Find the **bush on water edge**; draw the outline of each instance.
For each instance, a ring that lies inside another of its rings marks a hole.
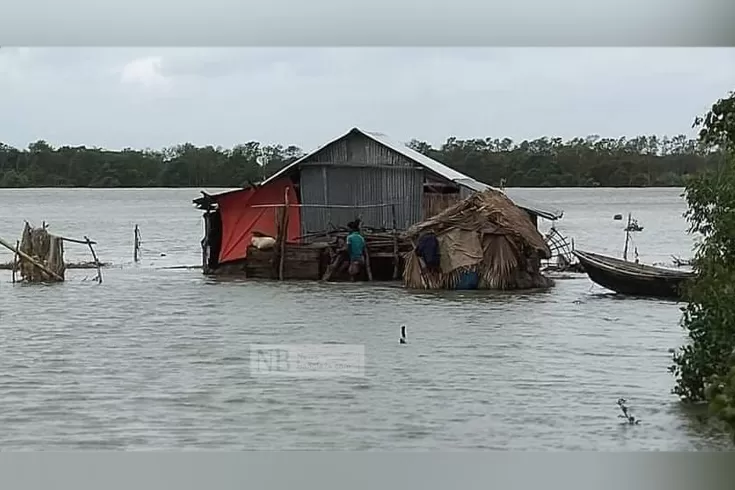
[[[688,333],[689,343],[674,354],[671,371],[676,377],[676,385],[673,392],[688,402],[708,401],[711,414],[720,418],[735,432],[735,300],[735,188],[735,92],[728,97],[718,100],[705,116],[696,120],[694,125],[700,128],[699,140],[702,145],[718,147],[720,159],[717,165],[690,180],[685,190],[688,208],[685,215],[690,225],[690,231],[699,233],[704,237],[696,250],[694,266],[698,278],[686,290],[687,306],[683,308],[682,324]]]

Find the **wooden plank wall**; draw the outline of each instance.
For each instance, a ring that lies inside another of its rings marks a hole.
[[[291,244],[287,244],[285,250],[284,279],[296,279],[317,280],[321,278],[324,260],[323,256],[326,252],[326,246],[303,246]],[[252,245],[248,250],[246,273],[248,277],[270,279],[277,279],[278,277],[274,263],[275,249],[259,250]]]

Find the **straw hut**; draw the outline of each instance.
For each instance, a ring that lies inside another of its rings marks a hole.
[[[473,195],[430,218],[409,228],[407,234],[414,244],[415,249],[405,255],[404,284],[412,289],[525,289],[549,287],[554,283],[540,273],[540,260],[550,258],[550,250],[528,215],[500,191],[490,189]]]

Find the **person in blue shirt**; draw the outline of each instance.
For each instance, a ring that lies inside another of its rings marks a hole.
[[[352,281],[355,281],[365,263],[364,256],[366,244],[364,239],[359,231],[359,220],[348,223],[349,234],[346,239],[346,250],[348,255],[349,263],[348,272]]]

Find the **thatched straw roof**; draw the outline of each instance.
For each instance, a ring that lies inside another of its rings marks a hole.
[[[524,245],[536,251],[540,258],[549,258],[551,254],[549,247],[526,212],[519,208],[504,193],[491,189],[474,194],[468,198],[446,209],[433,217],[414,225],[406,231],[409,236],[414,237],[429,231],[437,235],[454,228],[462,230],[479,232],[483,234],[497,234],[509,236],[519,245]]]
[[[526,212],[519,208],[501,192],[489,189],[481,193],[477,193],[419,224],[413,226],[407,230],[408,237],[414,239],[425,233],[432,233],[437,237],[441,256],[441,270],[426,270],[415,252],[406,253],[406,267],[404,271],[404,283],[412,288],[437,289],[441,288],[454,289],[466,272],[476,273],[479,277],[478,287],[482,289],[522,289],[548,286],[551,282],[538,271],[538,259],[550,257],[551,253],[543,237],[538,231]]]

